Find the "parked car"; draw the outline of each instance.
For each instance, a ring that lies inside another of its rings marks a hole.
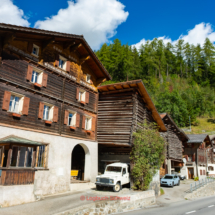
[[[129,165],[125,163],[115,163],[107,165],[105,171],[103,175],[98,175],[96,178],[96,188],[97,190],[101,190],[105,187],[112,187],[114,192],[118,192],[121,190],[122,186],[122,185],[129,184],[130,182]]]
[[[186,179],[185,175],[183,175],[180,173],[176,172],[172,172],[172,174],[175,174],[179,176],[180,180],[182,180]]]
[[[175,174],[166,174],[161,180],[161,186],[168,186],[172,187],[178,185],[179,187],[180,183],[180,179],[179,176],[178,176]]]

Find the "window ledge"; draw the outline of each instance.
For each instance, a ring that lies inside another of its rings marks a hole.
[[[45,119],[45,124],[52,124],[52,121],[46,120]]]
[[[43,86],[41,84],[35,83],[34,82],[34,86],[41,88]]]
[[[38,55],[31,53],[31,55],[37,58],[39,58],[39,55]]]
[[[21,114],[16,113],[12,113],[12,116],[18,118],[22,117],[21,116]]]
[[[72,130],[75,130],[77,128],[73,126],[70,126],[71,131]]]
[[[80,101],[81,104],[85,105],[86,103],[84,101]]]

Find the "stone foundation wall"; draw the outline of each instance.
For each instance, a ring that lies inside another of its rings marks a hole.
[[[150,205],[152,205],[156,203],[155,193],[154,190],[148,190],[150,191],[137,192],[137,194],[132,194],[129,196],[120,196],[121,199],[112,201],[111,200],[107,201],[101,201],[93,203],[83,206],[72,209],[71,210],[62,212],[57,215],[105,215],[114,213],[118,213],[125,212],[137,209],[140,209]],[[127,200],[123,200],[123,198],[126,199],[127,197]]]

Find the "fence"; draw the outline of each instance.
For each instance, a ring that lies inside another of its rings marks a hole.
[[[212,182],[215,182],[215,178],[213,177],[206,177],[206,178],[195,182],[191,184],[190,185],[190,189],[184,192],[191,193],[196,190]]]

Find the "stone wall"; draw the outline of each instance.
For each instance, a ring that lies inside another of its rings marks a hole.
[[[101,201],[93,203],[79,207],[66,211],[62,212],[56,215],[103,215],[117,213],[125,212],[137,209],[140,209],[150,205],[152,205],[156,203],[155,192],[152,190],[149,191],[137,192],[134,194],[129,195],[131,196],[123,196],[117,197],[120,199],[118,200],[113,200]]]

